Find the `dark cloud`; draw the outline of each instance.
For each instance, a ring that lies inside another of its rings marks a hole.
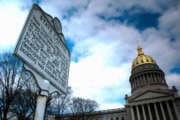
[[[37,4],[41,3],[42,0],[32,0],[32,2]]]
[[[40,4],[42,6],[46,9],[54,12],[59,16],[59,18],[65,19],[69,19],[73,16],[74,18],[74,16],[78,16],[80,14],[84,11],[86,10],[90,0],[77,0],[73,2],[73,1],[64,0],[60,1],[54,0],[48,1],[50,0],[42,0]]]
[[[170,71],[170,73],[175,73],[180,74],[180,65],[176,65],[176,67],[172,68]]]
[[[153,13],[146,11],[143,10],[143,8],[140,12],[139,8],[134,8],[133,8],[129,10],[125,10],[124,12],[117,16],[113,16],[99,15],[101,14],[97,15],[100,19],[106,20],[104,21],[110,22],[124,24],[128,26],[133,26],[137,28],[138,30],[142,31],[147,28],[152,27],[153,27],[157,28],[158,26],[158,20],[160,16],[160,14],[158,13]],[[139,12],[136,12],[132,13],[132,12],[137,10],[138,9]]]

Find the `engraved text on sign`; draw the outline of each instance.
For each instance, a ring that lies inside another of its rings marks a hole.
[[[68,79],[70,56],[68,50],[63,41],[64,38],[59,36],[54,29],[52,23],[50,23],[45,14],[40,10],[39,10],[35,7],[37,9],[33,9],[30,14],[22,33],[21,34],[20,39],[15,51],[15,54],[21,58],[34,69],[51,82],[56,88],[62,90],[64,93],[67,87],[67,79]]]

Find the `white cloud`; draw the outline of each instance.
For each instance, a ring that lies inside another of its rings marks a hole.
[[[77,95],[87,98],[95,99],[97,102],[101,103],[101,107],[105,109],[105,104],[107,107],[106,99],[112,99],[120,98],[124,99],[124,94],[130,94],[129,80],[130,70],[132,60],[126,58],[134,58],[133,54],[136,54],[136,49],[132,49],[136,46],[136,41],[140,35],[138,31],[133,28],[128,27],[123,25],[107,25],[102,29],[94,36],[79,42],[76,42],[74,50],[71,54],[75,55],[79,53],[86,56],[80,56],[78,62],[71,62],[70,75],[69,82],[72,87],[74,91],[74,95],[79,96]],[[110,107],[114,108],[114,104]],[[119,100],[119,104],[121,104],[120,102]],[[135,43],[133,44],[130,43]]]
[[[173,8],[168,10],[161,16],[159,20],[160,24],[160,28],[163,30],[167,32],[172,36],[174,36],[178,38],[179,41],[180,39],[180,33],[179,35],[180,27],[180,23],[179,25],[180,17],[179,15],[180,11],[180,3],[179,6]]]
[[[176,55],[178,54],[179,47],[178,49],[174,46],[178,44],[178,41],[171,42],[169,36],[167,36],[167,32],[164,36],[164,33],[160,33],[162,32],[155,29],[148,29],[144,31],[142,35],[144,39],[143,43],[144,47],[145,54],[147,54],[153,57],[157,63],[166,73],[171,69],[179,62],[180,58],[180,56]]]
[[[108,103],[110,104],[105,103],[101,105],[100,104],[100,109],[103,110],[111,109],[122,108],[124,107],[124,105],[120,103]]]
[[[7,2],[2,2],[2,4],[0,4],[0,19],[1,17],[0,26],[1,26],[0,33],[0,45],[3,47],[0,49],[4,49],[10,45],[10,46],[14,46],[16,42],[17,41],[22,28],[25,21],[26,15],[27,15],[26,11],[21,11],[21,9],[18,2],[13,3],[9,4],[5,3]]]
[[[166,79],[168,84],[170,88],[173,86],[175,86],[178,90],[180,93],[180,74],[172,73],[170,73],[166,75]]]
[[[120,96],[124,98],[125,93],[130,92],[128,84],[128,81],[127,76],[129,75],[127,71],[127,65],[120,67],[114,68],[116,67],[108,67],[104,65],[103,66],[103,61],[99,62],[98,57],[92,56],[91,56],[84,59],[77,63],[72,62],[71,65],[71,69],[70,73],[69,84],[72,88],[74,90],[74,94],[75,96],[79,96],[96,100],[100,105],[101,108],[104,108],[104,105],[107,105],[106,100],[109,99],[113,99]],[[119,104],[121,104],[120,102],[119,100]],[[111,108],[113,107],[115,106],[111,106]]]

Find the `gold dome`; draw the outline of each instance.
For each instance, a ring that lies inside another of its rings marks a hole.
[[[139,45],[137,49],[138,53],[138,56],[133,60],[132,69],[140,65],[150,63],[156,64],[156,63],[153,59],[153,58],[149,56],[144,54],[144,52],[143,52],[141,47]]]

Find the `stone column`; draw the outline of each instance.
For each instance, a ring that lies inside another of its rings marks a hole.
[[[132,88],[134,88],[135,87],[134,82],[134,77],[132,80]]]
[[[134,87],[135,89],[137,85],[136,84],[136,78],[134,78]]]
[[[136,86],[138,89],[139,85],[139,80],[137,76],[136,79],[137,77],[136,82]]]
[[[130,106],[131,115],[131,119],[134,120],[135,120],[134,112],[133,107],[134,106]]]
[[[140,106],[142,107],[143,116],[144,120],[148,120],[146,118],[145,108],[144,110],[144,105]]]
[[[144,84],[145,86],[147,82],[145,81],[147,81],[145,75],[146,74],[143,74],[144,80]]]
[[[166,120],[166,118],[164,110],[161,102],[160,103],[160,107],[162,112],[163,118],[163,120]]]
[[[142,80],[140,75],[139,77],[139,86],[140,88],[142,84]]]
[[[157,82],[156,77],[156,73],[153,73],[154,81],[156,84]]]
[[[143,81],[143,87],[146,83],[145,78],[143,73],[142,75]]]
[[[160,78],[160,73],[158,73],[158,82],[162,83],[161,76]]]
[[[163,78],[163,74],[161,72],[160,77],[161,75],[161,80],[165,80]]]
[[[170,120],[173,120],[173,117],[172,112],[169,105],[168,101],[164,102],[166,103],[167,108],[170,118]]]
[[[178,112],[175,104],[174,101],[172,101],[173,107],[175,111],[175,114],[178,120],[180,120],[180,116]]]
[[[159,74],[155,73],[155,81],[157,84],[158,80],[158,75]]]
[[[148,73],[147,76],[149,84],[151,84],[151,82],[153,78],[152,79],[152,74],[150,73]]]
[[[44,112],[45,114],[46,105],[48,94],[48,92],[46,91],[42,91],[40,95],[38,96],[36,106],[35,115],[34,120],[44,120],[44,114],[45,116]]]
[[[140,114],[138,106],[136,106],[136,108],[138,120],[142,119],[140,118]]]
[[[152,118],[151,108],[150,110],[150,104],[147,104],[148,108],[148,112],[149,114],[150,120],[154,120]]]
[[[153,77],[153,82],[156,83],[156,73],[152,73]]]
[[[151,84],[151,79],[152,81],[151,74],[150,73],[147,73],[148,84]]]
[[[155,112],[157,120],[160,120],[157,107],[155,102],[154,104]]]
[[[151,78],[151,83],[153,83],[155,79],[154,78],[154,73],[151,72],[150,74]]]
[[[153,80],[152,81],[154,84],[156,81],[156,77],[155,73],[152,73]]]

